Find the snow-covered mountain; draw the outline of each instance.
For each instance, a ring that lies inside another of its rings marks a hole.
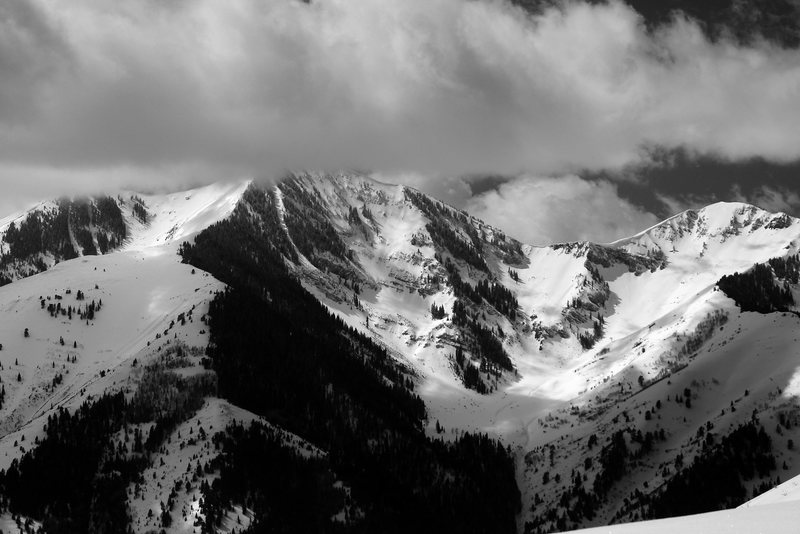
[[[643,518],[657,513],[648,496],[670,482],[678,468],[707,453],[709,445],[752,419],[755,410],[760,419],[796,419],[793,378],[798,363],[792,352],[798,319],[795,315],[745,313],[715,285],[723,276],[743,271],[772,258],[788,258],[797,253],[800,222],[784,214],[772,214],[742,203],[723,203],[681,213],[637,235],[611,244],[572,243],[541,247],[522,245],[496,229],[406,187],[381,184],[363,176],[300,174],[274,188],[289,240],[315,233],[339,239],[340,256],[303,240],[290,264],[303,283],[351,326],[381,341],[420,375],[420,391],[430,412],[429,431],[446,437],[464,430],[488,432],[519,449],[524,509],[522,519],[533,531]],[[592,434],[600,437],[599,447],[618,432],[638,467],[610,475],[596,461],[601,451],[585,447]],[[789,473],[771,472],[771,480],[798,472],[794,455],[784,444],[795,431],[768,423],[778,464]],[[488,298],[470,299],[461,284],[506,288],[513,296],[513,314],[504,313]],[[510,363],[506,368],[486,364],[474,324],[499,340]],[[477,368],[489,394],[464,387],[467,368]],[[462,301],[476,323],[459,323],[453,310]],[[745,483],[748,494],[765,482],[758,478]],[[297,207],[313,205],[313,219]],[[444,317],[431,312],[435,306],[444,307]],[[596,496],[582,497],[583,486]],[[693,406],[686,408],[687,389]]]
[[[365,175],[297,173],[273,185],[221,184],[169,195],[116,194],[106,197],[52,201],[0,221],[0,332],[3,398],[0,414],[0,467],[7,468],[45,437],[50,419],[61,407],[74,411],[86,401],[121,390],[134,403],[153,380],[155,369],[167,369],[207,398],[172,426],[142,467],[143,478],[130,485],[127,504],[134,532],[163,527],[165,507],[170,510],[167,530],[190,531],[204,517],[200,499],[213,493],[204,486],[223,476],[209,466],[217,456],[210,429],[221,430],[234,421],[260,421],[307,458],[327,462],[323,443],[279,412],[252,413],[214,395],[215,373],[204,360],[211,328],[207,319],[217,292],[240,283],[280,310],[282,289],[268,286],[258,271],[273,271],[272,256],[346,327],[385,350],[392,364],[378,364],[385,382],[412,389],[425,403],[424,429],[429,439],[462,444],[464,432],[487,434],[511,448],[523,507],[515,519],[519,531],[553,531],[695,511],[691,506],[727,507],[800,472],[796,449],[799,394],[796,303],[800,220],[744,204],[721,203],[677,215],[637,235],[610,244],[570,243],[536,247],[517,242],[504,232],[409,187],[381,183]],[[708,501],[697,504],[680,500],[681,488],[730,459],[730,449],[743,450],[745,465],[726,482],[735,492],[707,486]],[[255,517],[242,500],[231,505],[215,524],[221,529],[246,528]],[[335,508],[343,524],[365,520],[370,507],[359,508],[357,483],[354,496]],[[158,425],[139,417],[114,438],[120,448],[130,434],[146,441]],[[753,308],[753,294],[769,295],[767,309]],[[202,466],[199,476],[185,477],[190,465]],[[339,488],[349,488],[347,473],[339,473]]]

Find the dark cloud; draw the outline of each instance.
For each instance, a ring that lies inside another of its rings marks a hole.
[[[691,153],[685,150],[669,150],[653,152],[648,160],[619,171],[584,172],[583,176],[589,179],[612,180],[618,182],[620,196],[661,217],[672,215],[678,207],[694,208],[718,201],[736,201],[747,202],[772,211],[783,211],[800,217],[800,160],[786,163],[769,162],[763,158],[751,158],[743,160],[730,160],[713,156]]]
[[[68,67],[71,60],[68,47],[45,14],[35,4],[22,1],[0,2],[0,126],[23,128],[37,118],[39,107],[48,96],[49,82],[58,77],[60,73]]]

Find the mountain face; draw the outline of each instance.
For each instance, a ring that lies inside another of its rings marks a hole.
[[[272,185],[231,184],[166,195],[126,193],[89,199],[61,199],[0,221],[0,314],[0,448],[2,528],[54,531],[276,531],[377,531],[542,532],[729,508],[800,472],[794,444],[799,421],[796,343],[800,221],[743,204],[723,203],[681,213],[635,236],[608,244],[568,243],[536,248],[412,188],[380,183],[365,175],[296,173]]]
[[[5,284],[17,279],[41,272],[58,262],[86,255],[104,254],[117,248],[126,238],[127,228],[121,207],[126,209],[126,202],[108,197],[101,197],[94,199],[63,199],[43,204],[25,214],[8,218],[0,222],[0,284]],[[132,216],[143,217],[141,200],[133,196],[128,200]]]

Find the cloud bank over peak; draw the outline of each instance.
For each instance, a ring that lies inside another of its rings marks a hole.
[[[640,15],[619,1],[595,5],[571,2],[534,16],[500,0],[317,0],[308,4],[293,0],[182,0],[177,2],[80,0],[66,2],[33,1],[0,3],[0,180],[4,184],[40,183],[45,191],[54,183],[69,187],[101,187],[109,182],[186,183],[252,175],[272,175],[294,168],[363,168],[438,177],[482,172],[544,176],[594,169],[621,168],[641,159],[650,147],[680,147],[733,160],[757,156],[780,162],[800,158],[800,53],[765,43],[743,46],[721,39],[712,44],[693,22],[681,18],[653,33],[646,30]]]

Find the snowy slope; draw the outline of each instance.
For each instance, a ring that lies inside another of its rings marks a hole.
[[[655,444],[652,452],[614,486],[606,507],[589,524],[634,520],[637,509],[635,491],[648,493],[668,480],[674,470],[663,476],[664,467],[672,464],[680,453],[688,461],[700,451],[697,429],[710,422],[718,439],[749,419],[755,409],[774,439],[778,467],[785,461],[790,474],[800,472],[795,454],[785,448],[786,439],[797,436],[795,429],[776,431],[774,422],[779,412],[793,413],[797,410],[793,382],[800,363],[795,354],[797,318],[789,315],[741,313],[732,301],[714,288],[721,275],[745,270],[766,259],[797,253],[798,221],[781,214],[773,215],[751,206],[720,203],[696,212],[685,212],[633,237],[610,245],[632,253],[664,256],[664,268],[638,273],[611,267],[598,269],[609,287],[612,306],[606,306],[605,335],[594,348],[584,353],[570,371],[582,387],[560,408],[529,422],[524,486],[530,507],[537,492],[545,501],[540,510],[553,506],[561,488],[567,488],[574,468],[583,473],[585,460],[598,454],[585,450],[589,435],[607,436],[618,430],[666,431],[666,441]],[[693,391],[693,407],[687,410],[673,401],[686,387]],[[543,471],[562,476],[562,484],[543,484]],[[556,444],[556,456],[548,460],[547,448]],[[585,471],[590,484],[596,468]],[[622,507],[623,497],[634,505]],[[656,411],[657,400],[665,407]]]
[[[127,220],[131,231],[131,235],[123,248],[127,250],[138,250],[186,240],[216,222],[225,218],[232,212],[245,190],[252,183],[249,181],[229,182],[216,183],[189,191],[158,195],[137,195],[131,192],[123,193],[122,197],[134,195],[141,199],[150,215],[146,224],[131,216]]]
[[[786,506],[796,505],[796,501],[800,500],[800,476],[797,476],[764,493],[742,505],[740,509],[770,505],[788,505]]]
[[[674,518],[584,529],[576,532],[584,534],[670,534],[677,532],[685,532],[709,534],[781,534],[795,532],[800,521],[800,508],[794,504],[772,504],[744,509],[735,509]]]
[[[2,408],[2,428],[7,431],[23,426],[57,406],[80,399],[82,389],[89,389],[102,371],[111,372],[147,349],[150,342],[153,349],[158,345],[155,335],[164,331],[177,316],[195,307],[198,318],[204,313],[211,293],[221,288],[221,284],[203,273],[192,275],[190,267],[180,264],[173,250],[147,253],[130,251],[63,262],[46,272],[0,288],[0,338],[3,344],[1,377],[6,389],[6,398]],[[63,306],[82,307],[92,301],[103,302],[93,320],[81,320],[75,312],[71,320],[66,316],[52,317],[41,305],[40,296],[47,304],[58,302]],[[198,332],[205,326],[197,320],[168,332],[193,346],[204,346],[206,337]],[[54,388],[49,384],[58,373],[64,376],[63,382]],[[87,295],[84,301],[75,300],[78,289]],[[29,330],[29,339],[23,336],[25,329]]]
[[[756,532],[766,534],[782,534],[795,531],[800,523],[800,508],[796,505],[800,497],[800,477],[795,477],[735,509],[667,519],[585,529],[578,531],[583,534],[601,533],[608,534],[640,533],[645,534],[671,534],[675,532],[701,532],[707,534],[750,534]]]
[[[4,469],[31,447],[42,432],[48,416],[61,407],[74,409],[87,400],[108,392],[134,392],[144,366],[177,344],[202,351],[208,342],[207,328],[202,319],[214,294],[224,286],[209,275],[182,264],[177,251],[181,241],[230,214],[248,183],[233,184],[220,184],[182,193],[167,195],[135,196],[147,205],[147,224],[135,218],[131,210],[133,193],[121,194],[116,197],[127,223],[128,239],[119,249],[104,255],[89,255],[51,265],[48,271],[0,287],[0,378],[5,395],[0,412],[0,468]],[[79,316],[93,302],[99,306],[93,318]],[[3,220],[4,229],[14,220],[22,220],[28,215],[23,213]],[[50,305],[72,311],[71,315],[48,312]],[[11,518],[2,518],[4,531],[13,530]],[[84,298],[78,301],[79,290]]]

